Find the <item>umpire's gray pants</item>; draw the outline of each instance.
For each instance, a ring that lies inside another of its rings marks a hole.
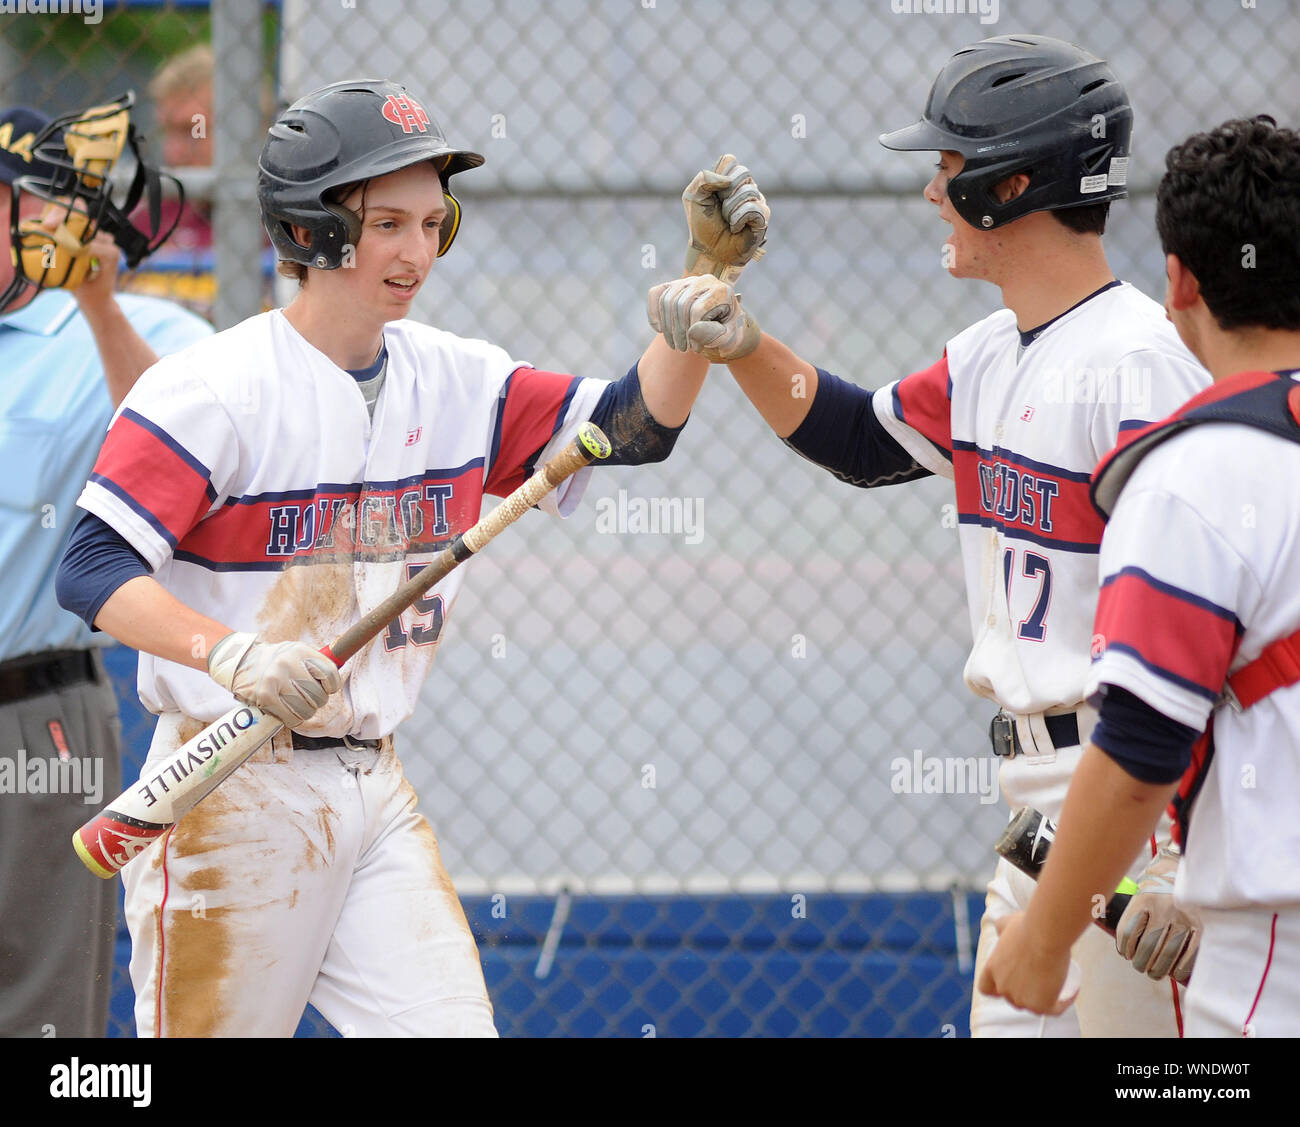
[[[81,864],[70,841],[74,831],[121,791],[121,740],[116,699],[98,654],[94,656],[99,682],[85,683],[0,705],[0,1036],[99,1037],[106,1036],[117,912],[118,882],[96,878]],[[67,752],[60,756],[59,734]]]

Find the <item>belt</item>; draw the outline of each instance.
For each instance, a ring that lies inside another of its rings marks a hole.
[[[96,667],[90,650],[74,651],[54,651],[44,654],[23,656],[0,664],[0,703],[7,703],[37,696],[63,688],[97,681]]]
[[[361,740],[350,736],[317,738],[303,735],[297,732],[290,732],[292,749],[297,750],[321,750],[345,746],[352,749],[379,750],[383,743],[382,739],[368,740]]]
[[[1015,716],[1000,710],[990,724],[989,733],[994,755],[1011,758],[1024,752],[1016,730]],[[1077,713],[1071,712],[1044,716],[1044,723],[1054,747],[1061,748],[1076,746],[1080,743]]]

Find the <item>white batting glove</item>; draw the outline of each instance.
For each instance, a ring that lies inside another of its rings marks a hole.
[[[341,677],[334,663],[309,645],[299,642],[268,643],[259,641],[255,634],[235,632],[221,639],[211,650],[208,657],[209,676],[239,699],[277,717],[291,728],[308,720],[341,685]]]
[[[650,324],[675,351],[693,351],[714,362],[724,363],[746,356],[757,348],[761,338],[761,331],[756,321],[741,307],[740,298],[731,285],[710,275],[700,275],[657,285],[649,291],[647,308]]]
[[[726,154],[717,161],[712,171],[700,170],[682,194],[689,235],[684,272],[689,275],[712,275],[734,285],[746,264],[762,255],[771,211],[748,169],[737,162],[734,156]]]
[[[1116,947],[1121,956],[1131,961],[1136,969],[1157,980],[1171,974],[1176,981],[1186,984],[1194,966],[1200,938],[1200,922],[1198,916],[1174,907],[1173,887],[1180,856],[1174,849],[1165,846],[1149,863],[1130,902],[1122,916],[1116,931]]]

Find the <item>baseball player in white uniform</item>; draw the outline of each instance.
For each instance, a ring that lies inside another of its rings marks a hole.
[[[80,504],[87,511],[61,567],[60,598],[86,620],[141,651],[140,697],[159,717],[149,760],[165,756],[232,705],[232,694],[281,718],[288,727],[123,873],[140,1035],[290,1035],[309,1001],[340,1031],[358,1035],[495,1035],[476,946],[434,839],[393,749],[392,732],[412,711],[465,572],[455,571],[339,671],[319,651],[478,519],[484,494],[508,494],[591,418],[606,429],[623,464],[666,458],[704,379],[707,362],[654,341],[627,376],[611,382],[537,370],[485,341],[466,340],[407,318],[411,302],[454,237],[461,216],[448,179],[483,162],[480,155],[450,147],[422,104],[394,82],[365,80],[332,84],[294,103],[272,126],[260,160],[259,200],[282,269],[302,283],[295,299],[161,362],[146,374],[118,412]],[[767,205],[734,160],[711,213],[720,247],[737,269],[763,242]],[[543,504],[561,516],[573,510],[585,488],[585,470]]]
[[[761,330],[731,293],[728,311],[680,312],[680,300],[710,283],[688,278],[651,291],[650,320],[675,347],[698,349],[724,363],[778,435],[798,452],[851,484],[870,488],[937,474],[953,481],[974,645],[964,671],[969,688],[1000,706],[991,731],[1002,793],[1012,809],[1027,804],[1056,817],[1094,716],[1084,704],[1102,524],[1088,503],[1089,472],[1122,433],[1166,413],[1209,381],[1153,301],[1112,275],[1100,241],[1110,200],[1124,197],[1132,115],[1125,92],[1106,63],[1071,44],[1038,35],[990,38],[957,53],[937,76],[922,121],[880,139],[889,148],[940,151],[939,169],[923,193],[953,230],[944,246],[944,262],[953,276],[998,284],[1006,307],[952,337],[936,364],[870,392],[811,365]],[[1048,1022],[976,993],[970,1023],[976,1036],[1177,1035],[1177,987],[1137,975],[1098,930],[1080,939],[1075,954],[1084,978],[1076,1009]],[[1001,861],[989,886],[975,967],[982,968],[996,942],[995,921],[1027,903],[1033,882]],[[1155,850],[1154,841],[1128,862],[1139,876]]]
[[[1003,937],[984,971],[983,987],[1043,1013],[1056,1010],[1073,937],[1086,925],[1095,890],[1114,887],[1132,849],[1148,834],[1172,797],[1183,854],[1172,893],[1178,907],[1201,916],[1200,946],[1186,994],[1186,1033],[1191,1036],[1300,1035],[1300,842],[1300,586],[1300,331],[1300,265],[1291,249],[1300,243],[1300,134],[1263,117],[1235,120],[1174,146],[1158,194],[1157,221],[1168,264],[1166,307],[1185,344],[1207,365],[1216,382],[1165,421],[1135,433],[1098,467],[1093,487],[1098,509],[1109,517],[1102,548],[1096,633],[1104,645],[1088,680],[1101,716],[1066,800],[1059,833],[1027,912],[1002,921]],[[1245,243],[1262,251],[1258,266],[1242,264]]]

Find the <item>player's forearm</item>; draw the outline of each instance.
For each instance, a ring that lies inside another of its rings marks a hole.
[[[783,343],[764,333],[758,348],[747,356],[729,363],[728,367],[739,386],[779,437],[787,438],[797,429],[807,415],[818,387],[818,376],[815,368],[799,357]]]
[[[217,642],[232,632],[231,628],[204,616],[178,600],[151,577],[139,576],[124,583],[105,601],[95,619],[95,626],[131,648],[207,672],[207,654]]]
[[[709,364],[703,357],[691,352],[678,352],[671,349],[660,335],[656,335],[638,363],[638,373],[642,396],[649,412],[660,425],[671,428],[680,427],[687,419],[707,375]]]
[[[158,356],[130,323],[116,299],[110,295],[106,300],[98,301],[83,300],[79,305],[92,332],[104,372],[105,380],[114,408],[118,406],[143,372],[157,362]]]
[[[1072,778],[1059,821],[1059,827],[1041,877],[1026,913],[1027,931],[1045,948],[1057,951],[1068,950],[1112,894],[1136,858],[1146,852],[1146,843],[1178,784],[1148,784],[1135,779],[1096,746],[1089,744]]]

